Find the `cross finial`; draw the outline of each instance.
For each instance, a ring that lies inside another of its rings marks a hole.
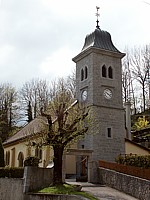
[[[98,18],[99,18],[100,15],[98,11],[99,11],[100,7],[96,6],[97,12],[96,14],[97,18],[97,22],[96,20],[97,24],[96,28],[99,29],[100,29],[99,22]]]

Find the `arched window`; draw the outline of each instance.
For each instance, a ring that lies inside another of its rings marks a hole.
[[[10,162],[10,151],[6,151],[6,166],[9,166]]]
[[[39,158],[41,161],[42,157],[42,149],[37,146],[35,150],[35,156]]]
[[[87,79],[88,75],[88,69],[85,65],[85,79]]]
[[[39,159],[42,160],[42,149],[39,149]]]
[[[38,145],[35,149],[35,156],[38,157]]]
[[[102,67],[102,77],[106,77],[106,66],[104,64]]]
[[[24,156],[22,152],[19,152],[18,157],[18,167],[23,167]]]
[[[10,165],[10,151],[8,151],[8,165]]]
[[[108,77],[112,79],[113,77],[113,70],[111,66],[108,68]]]
[[[5,157],[5,165],[7,165],[7,152],[6,150]]]
[[[85,70],[81,69],[81,81],[83,81],[84,77],[84,71]]]

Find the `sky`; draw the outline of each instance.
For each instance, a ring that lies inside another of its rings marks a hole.
[[[38,78],[50,81],[60,77],[65,77],[71,74],[75,69],[75,64],[71,59],[80,53],[83,46],[86,35],[94,31],[96,26],[96,6],[100,6],[99,13],[100,13],[99,22],[100,28],[110,33],[114,44],[120,51],[125,52],[126,47],[131,48],[135,46],[145,45],[150,43],[150,27],[149,23],[150,19],[150,0],[85,0],[0,0],[0,83],[12,83],[13,86],[17,87],[21,87],[25,82]]]

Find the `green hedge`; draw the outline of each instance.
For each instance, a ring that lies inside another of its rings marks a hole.
[[[135,155],[124,155],[126,156],[119,155],[116,159],[116,161],[117,163],[126,165],[131,166],[139,167],[143,168],[150,169],[150,155],[143,156]]]
[[[6,167],[4,168],[0,168],[0,177],[16,178],[23,178],[24,170],[24,168],[14,168],[10,167],[12,168]]]

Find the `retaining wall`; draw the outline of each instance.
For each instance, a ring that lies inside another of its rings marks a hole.
[[[105,168],[99,167],[99,180],[100,184],[104,184],[108,186],[116,189],[132,196],[137,198],[141,200],[150,200],[150,181],[145,179],[144,179],[129,175],[114,171],[114,170],[107,169]]]
[[[46,168],[32,167],[29,166],[24,168],[24,178],[23,193],[27,193],[30,192],[46,187],[50,186],[53,182],[53,169]]]
[[[0,200],[22,200],[24,199],[23,190],[23,179],[15,178],[0,178]]]
[[[37,190],[42,188],[44,187],[48,187],[51,183],[52,185],[53,173],[53,169],[46,168],[30,167],[25,167],[24,170],[24,175],[23,179],[17,178],[0,178],[0,200],[28,200],[29,196],[27,193],[31,191]]]

